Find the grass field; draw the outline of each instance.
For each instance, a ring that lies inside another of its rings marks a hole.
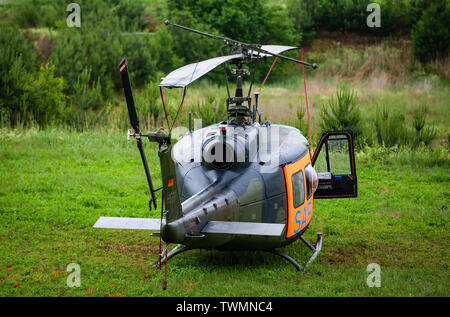
[[[0,136],[0,296],[450,296],[449,265],[450,156],[446,148],[416,151],[380,149],[365,149],[356,155],[359,191],[358,199],[316,201],[312,223],[305,236],[314,241],[315,233],[323,228],[324,240],[322,252],[304,275],[296,272],[293,266],[280,258],[261,252],[190,251],[176,257],[168,264],[168,290],[162,291],[164,272],[150,267],[157,258],[159,239],[150,237],[148,231],[107,230],[91,228],[99,216],[158,217],[158,211],[149,212],[147,208],[148,192],[139,156],[134,144],[126,141],[125,133],[91,132],[87,133],[65,132],[55,129],[40,131],[2,129]],[[375,262],[381,266],[381,287],[368,288],[366,266]],[[81,269],[81,287],[69,288],[65,282],[70,273],[65,270],[70,263],[78,263]],[[156,188],[161,184],[155,146],[146,146]],[[306,261],[309,253],[300,241],[282,250],[296,259]]]

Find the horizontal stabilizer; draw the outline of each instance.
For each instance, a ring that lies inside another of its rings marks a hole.
[[[264,223],[242,222],[220,221],[209,221],[206,225],[202,231],[202,233],[211,233],[234,234],[254,235],[275,236],[280,236],[282,233],[285,226],[284,224],[272,223]]]
[[[133,229],[154,230],[160,230],[161,223],[161,219],[143,218],[138,218],[116,217],[100,217],[97,221],[93,227],[96,228],[122,229]]]

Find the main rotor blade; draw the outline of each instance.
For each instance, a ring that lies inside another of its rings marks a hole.
[[[179,28],[195,33],[212,38],[218,40],[222,41],[229,45],[248,45],[248,44],[220,36],[209,34],[204,32],[189,28],[184,26],[169,22],[167,19],[164,23],[167,25],[173,26]]]
[[[311,67],[316,70],[318,64],[312,64],[295,59],[294,59],[262,48],[265,46],[258,44],[250,44],[223,37],[206,33],[180,25],[169,22],[167,19],[164,24],[172,26],[185,30],[205,36],[218,40],[222,41],[231,46],[238,46],[250,51],[254,50],[254,51],[269,55],[274,56],[287,60],[301,64]]]
[[[163,87],[178,88],[183,88],[204,75],[218,66],[222,64],[231,60],[244,58],[244,54],[236,54],[232,55],[222,56],[206,60],[196,63],[189,64],[175,70],[168,74],[161,82],[159,86]]]
[[[264,49],[263,50],[264,45],[260,47],[262,48],[251,48],[258,52],[276,57],[277,57],[294,62],[305,65],[306,66],[313,67],[311,68],[315,69],[318,67],[316,63],[312,64],[305,62],[292,58],[282,55],[278,54],[275,52]]]
[[[139,126],[139,122],[137,116],[133,95],[126,62],[126,58],[123,58],[119,65],[120,72],[122,80],[124,92],[126,100],[129,115],[130,119],[131,125],[136,133],[140,133]]]
[[[262,45],[260,48],[263,50],[270,52],[270,54],[263,53],[262,53],[255,51],[249,50],[248,53],[251,54],[258,56],[264,57],[273,56],[271,54],[282,54],[281,53],[283,52],[296,49],[299,49],[299,47],[290,46],[274,45]]]

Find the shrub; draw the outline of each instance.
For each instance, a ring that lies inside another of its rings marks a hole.
[[[380,0],[376,1],[372,0],[311,0],[307,1],[301,0],[289,0],[287,5],[290,16],[294,18],[294,26],[297,32],[301,31],[308,44],[314,37],[315,31],[322,29],[333,31],[347,31],[371,34],[375,34],[384,36],[396,33],[409,34],[413,21],[411,17],[411,9],[410,0]],[[371,28],[366,25],[367,17],[370,13],[367,10],[367,6],[374,2],[380,4],[381,20],[382,27]]]
[[[357,107],[357,97],[355,92],[345,87],[337,89],[336,96],[331,96],[328,102],[328,106],[322,106],[320,113],[321,120],[320,124],[321,130],[352,130],[354,135],[355,145],[359,147],[361,140],[361,125],[360,121],[361,117],[359,109]]]
[[[417,147],[421,145],[429,146],[436,136],[437,130],[433,125],[432,127],[426,126],[426,115],[427,111],[426,107],[422,107],[414,112],[413,117],[413,127],[415,131],[414,137],[413,137],[411,142],[413,147]]]
[[[50,64],[47,64],[41,67],[36,79],[32,83],[30,90],[30,97],[28,107],[33,118],[40,126],[44,127],[49,124],[60,122],[63,118],[63,114],[66,98],[62,91],[64,87],[63,79],[54,76],[54,66]]]
[[[301,37],[301,43],[298,44],[306,45],[310,44],[315,37],[316,33],[315,28],[315,24],[313,18],[312,3],[311,1],[293,0],[289,0],[287,3],[287,7],[288,13],[293,22],[293,26],[297,36]]]
[[[2,24],[1,26],[2,32],[0,32],[0,49],[2,53],[0,55],[0,63],[2,66],[0,69],[0,105],[2,109],[1,113],[3,122],[15,125],[23,120],[24,112],[27,102],[27,92],[33,80],[33,74],[37,71],[35,66],[36,58],[29,43],[25,41],[21,33],[16,31],[15,26]]]
[[[0,69],[0,104],[1,110],[0,112],[2,124],[6,123],[12,126],[19,124],[30,124],[36,121],[40,126],[45,126],[56,121],[60,121],[63,117],[63,110],[65,103],[65,96],[62,91],[63,89],[63,79],[54,77],[54,66],[48,65],[38,68],[36,57],[29,43],[25,40],[20,32],[17,32],[17,28],[11,25],[4,25],[0,34],[0,48],[2,52],[0,55],[0,62],[2,66]]]
[[[84,10],[80,28],[71,28],[65,27],[59,33],[54,42],[54,50],[50,59],[56,66],[56,71],[57,75],[62,76],[68,84],[67,89],[70,94],[74,94],[74,86],[83,70],[90,66],[91,69],[91,78],[90,85],[99,79],[102,93],[102,97],[107,97],[111,94],[114,87],[119,87],[120,81],[120,77],[117,73],[117,68],[123,53],[121,41],[119,23],[117,16],[111,14],[110,10],[106,5],[95,2],[98,5],[89,10]]]
[[[72,101],[73,105],[72,108],[76,108],[80,110],[96,109],[100,108],[102,99],[101,98],[101,87],[100,83],[99,78],[91,80],[91,67],[86,67],[82,72],[73,86],[74,92],[72,96]]]
[[[408,131],[405,124],[405,119],[404,115],[397,112],[391,113],[387,107],[378,107],[376,113],[376,115],[374,123],[377,137],[378,144],[383,146],[390,147],[399,145],[400,146],[404,146],[409,144],[409,136]]]
[[[448,21],[450,21],[450,2],[446,0],[437,0],[429,5],[429,6],[424,12],[421,18],[414,27],[411,33],[411,37],[414,48],[414,55],[422,62],[427,62],[435,59],[447,57],[449,53],[450,33],[448,26]]]
[[[436,137],[437,129],[433,126],[429,127],[426,123],[426,107],[422,107],[416,110],[413,114],[412,126],[408,127],[406,124],[404,115],[397,112],[392,112],[387,109],[387,107],[379,107],[377,109],[374,123],[378,144],[387,147],[392,147],[396,146],[412,148],[413,149],[422,146],[428,147]]]
[[[136,104],[139,120],[141,124],[141,128],[147,127],[148,128],[152,127],[156,127],[164,125],[164,117],[162,104],[160,100],[160,94],[158,84],[154,82],[149,82],[145,87],[142,93],[136,95]]]

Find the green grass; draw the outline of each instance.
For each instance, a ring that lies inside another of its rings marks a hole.
[[[164,272],[150,267],[157,258],[159,239],[150,237],[147,231],[92,229],[98,216],[158,217],[159,211],[147,211],[148,191],[138,153],[133,142],[127,142],[124,133],[92,132],[87,133],[65,132],[55,129],[43,131],[2,129],[0,134],[0,296],[449,296],[449,227],[450,165],[449,152],[445,149],[410,151],[394,149],[365,149],[356,155],[359,191],[358,199],[316,200],[312,225],[304,236],[314,241],[315,233],[323,228],[324,236],[323,250],[306,274],[297,273],[292,265],[278,257],[260,252],[189,251],[168,262],[168,290],[162,291]],[[381,288],[369,288],[366,283],[368,263],[378,263],[381,267]],[[78,263],[81,268],[81,288],[70,288],[65,284],[69,273],[65,270],[69,263]],[[148,145],[147,152],[156,188],[161,184],[156,147]],[[299,260],[305,261],[310,253],[299,240],[282,251]]]

